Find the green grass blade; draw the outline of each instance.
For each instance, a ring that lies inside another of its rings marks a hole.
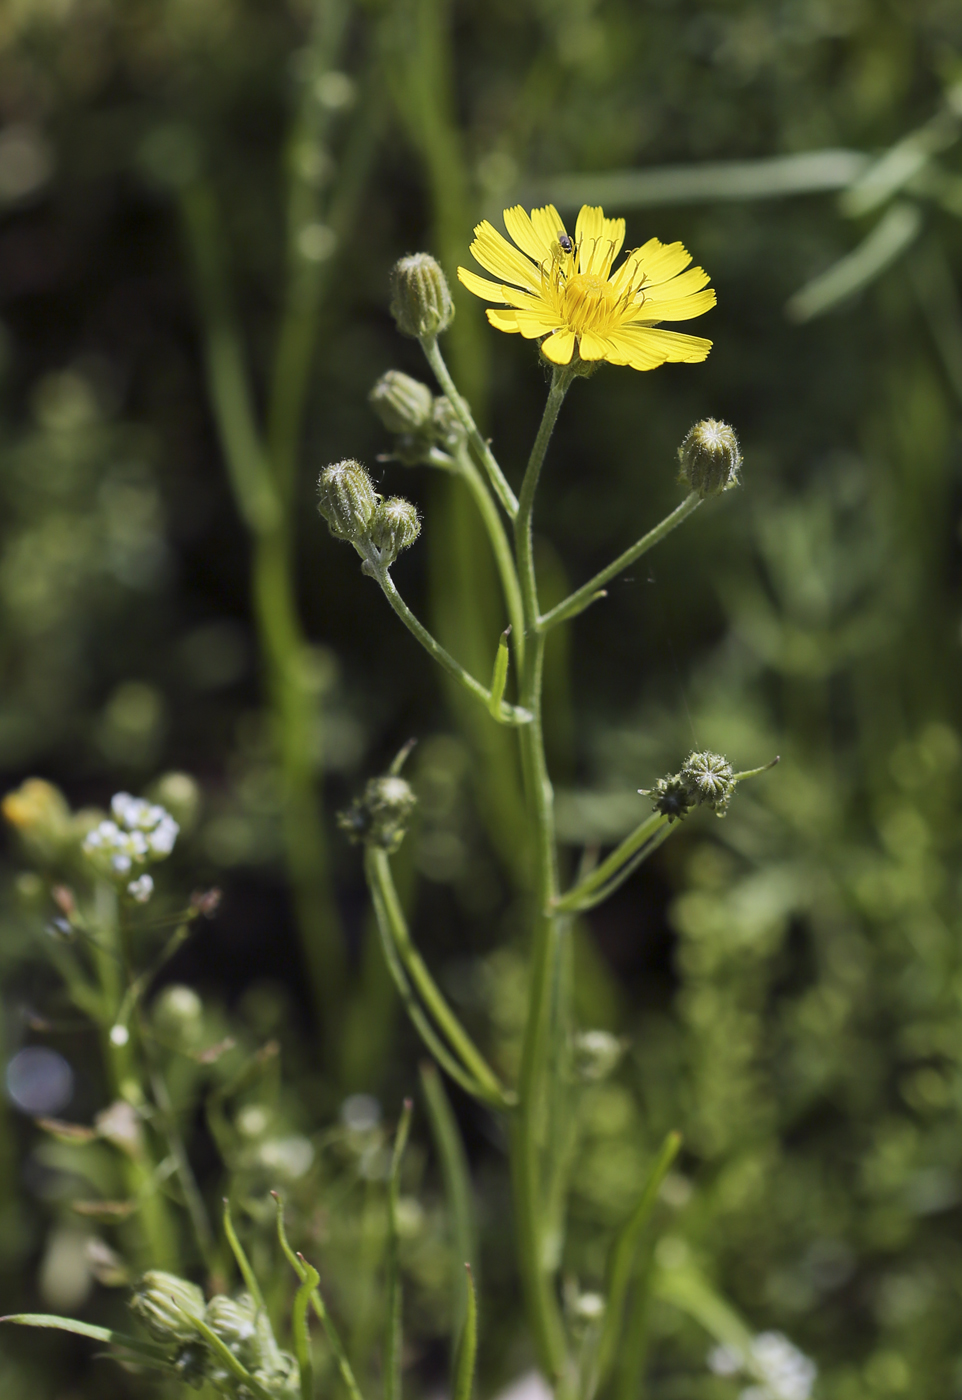
[[[257,1307],[266,1312],[265,1301],[256,1277],[237,1236],[232,1219],[229,1201],[225,1197],[223,1219],[225,1234],[247,1288]]]
[[[681,1135],[672,1131],[667,1137],[654,1163],[633,1211],[613,1242],[609,1256],[607,1298],[605,1317],[598,1357],[599,1382],[603,1384],[609,1373],[623,1328],[624,1305],[634,1266],[635,1254],[639,1239],[652,1214],[661,1185],[681,1146]]]
[[[471,1400],[477,1349],[477,1294],[470,1264],[465,1264],[466,1290],[467,1303],[455,1370],[453,1400]]]
[[[452,1319],[452,1341],[461,1333],[469,1303],[469,1291],[478,1267],[477,1227],[475,1217],[473,1192],[466,1155],[454,1115],[437,1068],[429,1062],[421,1062],[420,1077],[433,1138],[440,1162],[447,1204],[451,1219],[455,1260],[455,1287],[458,1300]],[[463,1271],[466,1266],[475,1273],[465,1276]]]
[[[400,1171],[409,1134],[414,1103],[409,1098],[404,1103],[395,1138],[388,1189],[388,1239],[386,1285],[386,1323],[384,1353],[384,1400],[401,1400],[402,1326],[402,1289],[399,1266],[398,1204],[400,1188]]]

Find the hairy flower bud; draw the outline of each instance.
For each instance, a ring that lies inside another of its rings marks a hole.
[[[232,1352],[243,1360],[245,1355],[249,1355],[256,1337],[257,1308],[249,1294],[244,1294],[236,1299],[223,1295],[216,1295],[207,1305],[205,1319],[207,1324]]]
[[[418,434],[432,422],[434,398],[428,386],[397,370],[388,370],[376,383],[369,394],[369,400],[375,412],[389,432],[397,434]]]
[[[392,564],[401,551],[410,547],[419,536],[421,525],[416,507],[411,502],[399,497],[394,497],[382,502],[375,512],[370,525],[370,539],[381,552],[382,562],[386,565]]]
[[[693,800],[708,806],[721,818],[725,815],[735,788],[733,767],[723,756],[707,752],[692,752],[686,760],[679,775],[686,784]]]
[[[337,538],[353,542],[366,536],[379,499],[369,475],[361,463],[353,459],[345,459],[322,470],[318,482],[318,509],[327,521],[332,535]]]
[[[353,842],[373,843],[389,851],[395,851],[402,842],[417,800],[409,784],[401,777],[389,774],[369,781],[362,797],[355,799],[350,808],[338,815],[338,824]]]
[[[175,1275],[159,1270],[151,1270],[144,1274],[131,1297],[130,1306],[156,1340],[169,1343],[194,1341],[198,1335],[190,1319],[204,1320],[205,1300],[199,1287]]]
[[[392,271],[392,295],[390,310],[401,333],[416,339],[433,338],[448,328],[454,318],[454,307],[447,282],[441,267],[430,254],[419,253],[401,258]]]
[[[638,790],[644,795],[652,797],[654,810],[667,817],[670,823],[685,816],[693,804],[694,799],[685,780],[680,774],[666,776],[659,780],[651,790]]]
[[[717,495],[738,485],[742,458],[735,432],[730,426],[718,420],[706,419],[695,424],[689,431],[679,449],[679,480],[702,498]]]

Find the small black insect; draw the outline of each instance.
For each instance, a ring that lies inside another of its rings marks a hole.
[[[574,245],[572,239],[563,230],[558,232],[558,242],[565,253],[570,254],[574,252]]]

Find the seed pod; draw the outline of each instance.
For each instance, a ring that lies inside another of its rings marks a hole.
[[[742,458],[735,432],[730,426],[718,420],[706,419],[695,424],[689,431],[679,449],[679,480],[702,498],[717,495],[738,485]]]
[[[735,789],[733,767],[723,756],[707,752],[692,752],[686,760],[679,775],[687,787],[693,801],[709,806],[719,818],[725,815]]]
[[[454,317],[454,306],[445,276],[438,262],[429,254],[419,253],[400,259],[391,273],[392,295],[390,310],[401,333],[412,338],[421,339],[433,338],[448,328]]]
[[[419,433],[429,425],[432,419],[434,398],[428,386],[397,370],[388,370],[376,383],[370,392],[368,398],[375,412],[387,430],[393,434]]]
[[[175,1275],[159,1270],[151,1270],[143,1275],[130,1300],[130,1306],[156,1340],[170,1343],[195,1341],[198,1334],[189,1319],[204,1320],[205,1300],[199,1287]]]
[[[327,521],[332,535],[336,538],[354,542],[366,536],[379,499],[367,471],[360,463],[353,459],[345,459],[326,468],[320,475],[318,482],[318,509]]]
[[[370,525],[370,539],[381,552],[383,564],[388,565],[394,562],[400,552],[413,544],[420,533],[421,524],[416,507],[411,502],[399,497],[395,497],[381,503],[375,512]]]

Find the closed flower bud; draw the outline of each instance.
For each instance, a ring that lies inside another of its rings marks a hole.
[[[679,449],[679,480],[703,498],[720,494],[738,485],[742,458],[735,432],[730,426],[718,420],[706,419],[695,424],[689,431]]]
[[[590,1030],[577,1033],[574,1037],[573,1046],[574,1069],[578,1078],[586,1082],[596,1082],[606,1079],[617,1066],[624,1053],[625,1045],[619,1038],[603,1030]]]
[[[337,538],[354,542],[366,536],[379,499],[368,473],[360,463],[353,459],[346,459],[326,468],[320,475],[318,482],[318,509],[327,521],[331,532]]]
[[[0,810],[8,823],[17,830],[24,843],[37,858],[45,862],[55,860],[72,835],[71,814],[65,798],[58,788],[42,779],[30,778],[23,782],[19,788],[6,794],[0,804]]]
[[[369,394],[369,401],[378,417],[389,432],[397,434],[418,434],[431,423],[434,405],[434,398],[428,386],[397,370],[390,370],[379,379]]]
[[[195,1341],[198,1334],[189,1319],[204,1320],[205,1300],[199,1287],[175,1275],[159,1270],[152,1270],[145,1273],[133,1293],[130,1306],[156,1340],[170,1343]]]
[[[370,536],[372,543],[381,551],[382,563],[390,566],[402,550],[409,548],[416,540],[420,532],[421,524],[416,507],[410,502],[398,496],[382,502],[375,512],[370,525]]]
[[[725,815],[735,788],[734,774],[731,764],[722,756],[706,752],[698,753],[694,752],[689,755],[679,775],[686,784],[693,800],[708,806],[721,818]]]
[[[355,800],[349,809],[338,815],[338,824],[354,842],[369,842],[390,851],[396,850],[402,842],[417,800],[408,782],[399,776],[387,775],[369,781],[362,797]]]
[[[454,307],[446,279],[440,266],[430,254],[418,253],[400,259],[392,272],[392,295],[390,310],[402,334],[417,339],[432,339],[448,328],[454,318]]]
[[[432,428],[435,441],[441,446],[449,450],[453,449],[463,442],[466,436],[464,427],[457,415],[451,401],[445,396],[440,396],[434,399]]]
[[[257,1308],[249,1294],[243,1294],[237,1300],[224,1295],[217,1295],[207,1304],[205,1319],[208,1326],[233,1353],[242,1359],[253,1350],[257,1333]]]

